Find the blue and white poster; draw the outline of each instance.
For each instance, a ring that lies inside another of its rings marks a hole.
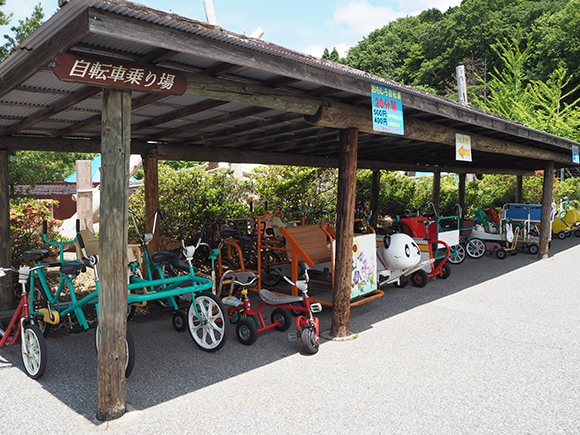
[[[371,84],[372,97],[373,121],[373,131],[404,135],[404,127],[402,106],[401,93],[377,84]]]
[[[574,145],[572,147],[572,151],[573,163],[578,164],[580,163],[579,149],[578,146]]]

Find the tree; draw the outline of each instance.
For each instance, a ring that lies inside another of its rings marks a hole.
[[[93,158],[95,154],[56,152],[26,151],[14,151],[9,154],[9,181],[11,192],[14,192],[14,186],[20,184],[33,185],[43,182],[52,182],[63,181],[66,177],[75,172],[76,167],[75,160],[89,160]]]
[[[521,28],[516,27],[514,37],[510,40],[506,39],[494,45],[494,49],[504,64],[502,72],[496,68],[491,80],[487,84],[491,94],[487,99],[475,95],[474,102],[477,106],[506,118],[526,124],[531,127],[542,131],[576,140],[580,138],[578,131],[580,124],[580,96],[568,103],[570,97],[579,93],[580,84],[567,91],[574,76],[568,74],[566,68],[560,67],[551,72],[546,81],[538,80],[528,80],[526,67],[532,57],[530,47],[533,43],[528,34],[524,37]]]
[[[11,27],[11,31],[14,32],[14,36],[4,35],[4,37],[7,41],[0,49],[0,61],[6,59],[16,48],[22,41],[42,24],[44,17],[43,9],[40,3],[35,6],[32,16],[23,20],[19,20],[19,25]],[[5,16],[3,12],[0,15],[0,22],[4,25],[8,24],[10,21],[1,21]],[[5,5],[5,0],[0,0],[0,6]]]

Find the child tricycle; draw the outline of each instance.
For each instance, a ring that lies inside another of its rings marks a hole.
[[[309,279],[307,269],[305,275],[305,280],[301,280],[294,283],[285,276],[283,277],[290,285],[295,286],[302,292],[303,296],[288,296],[278,295],[264,289],[260,290],[259,295],[262,300],[258,306],[257,310],[251,310],[250,301],[244,288],[244,314],[247,316],[239,321],[236,328],[236,335],[241,343],[250,345],[256,341],[258,333],[274,328],[280,331],[285,331],[291,326],[291,311],[299,313],[305,313],[305,315],[299,314],[295,322],[297,333],[296,338],[299,337],[306,352],[310,354],[318,353],[319,346],[319,320],[313,314],[322,311],[322,305],[318,303],[311,303],[308,294],[308,285]],[[267,325],[262,312],[264,306],[275,307],[271,315],[271,323]],[[250,316],[257,316],[261,325],[256,325],[255,321]]]

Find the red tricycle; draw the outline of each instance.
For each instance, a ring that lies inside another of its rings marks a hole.
[[[236,329],[236,334],[240,342],[246,345],[250,345],[256,341],[258,333],[274,328],[280,331],[286,331],[291,325],[292,312],[299,313],[307,313],[297,315],[295,323],[297,329],[297,333],[307,353],[314,354],[318,352],[319,346],[319,319],[314,314],[322,311],[322,305],[318,303],[311,303],[308,293],[309,272],[305,271],[305,280],[301,280],[294,283],[285,276],[283,277],[290,285],[295,286],[302,292],[303,296],[278,295],[264,289],[259,291],[259,295],[262,300],[258,306],[257,310],[251,310],[250,300],[245,289],[242,291],[245,317],[238,322]],[[272,311],[270,324],[266,325],[262,311],[263,306],[277,307]],[[254,321],[256,314],[259,320],[259,325]]]

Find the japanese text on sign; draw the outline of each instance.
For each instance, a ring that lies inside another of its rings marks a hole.
[[[456,141],[456,160],[462,161],[466,161],[471,162],[472,160],[471,147],[471,136],[462,134],[456,133],[455,137]]]
[[[115,63],[62,53],[56,56],[54,72],[60,80],[92,84],[107,87],[148,92],[158,92],[176,95],[182,95],[186,88],[186,80],[184,75],[179,72],[158,68],[133,65],[125,63]]]
[[[402,107],[401,96],[400,92],[379,85],[373,84],[371,86],[372,100],[373,130],[388,133],[404,135],[404,127]]]
[[[578,146],[574,145],[572,145],[572,151],[573,163],[578,164],[580,163],[580,159],[579,150]]]

